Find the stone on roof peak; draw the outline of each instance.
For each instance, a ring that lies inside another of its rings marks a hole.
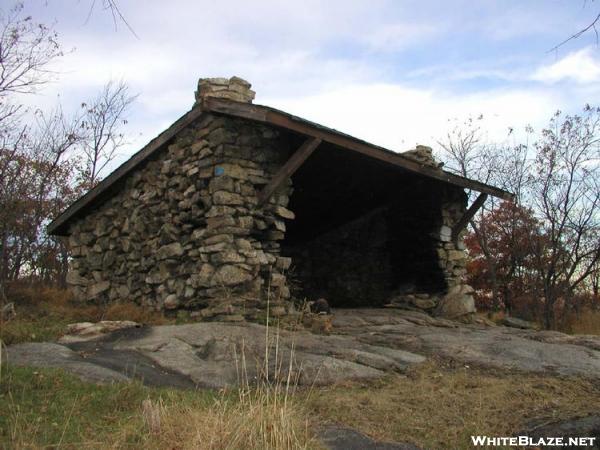
[[[203,98],[210,97],[225,98],[231,100],[247,103],[252,103],[256,93],[250,89],[251,85],[248,81],[236,76],[233,76],[229,79],[221,77],[213,78],[200,78],[198,82],[198,90],[195,92],[196,104],[200,104]]]

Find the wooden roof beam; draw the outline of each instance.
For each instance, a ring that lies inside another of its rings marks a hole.
[[[318,138],[308,138],[294,153],[275,175],[269,183],[263,188],[258,197],[259,205],[263,205],[282,184],[285,181],[290,178],[314,151],[322,141]]]
[[[480,193],[480,194],[469,208],[465,212],[461,218],[454,226],[452,230],[452,241],[455,242],[458,240],[458,237],[462,231],[468,224],[487,199],[488,195],[485,193]]]
[[[506,200],[514,200],[514,195],[508,191],[444,171],[433,168],[415,161],[400,154],[328,128],[268,107],[230,101],[218,98],[206,98],[204,108],[214,112],[252,120],[281,127],[308,136],[321,139],[321,140],[365,155],[425,176],[462,187],[482,192]]]

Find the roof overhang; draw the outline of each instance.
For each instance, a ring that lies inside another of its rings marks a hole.
[[[209,97],[203,99],[202,103],[188,112],[119,167],[92,189],[72,204],[47,226],[48,233],[55,235],[66,235],[71,221],[83,214],[118,181],[134,170],[173,138],[182,130],[208,112],[244,119],[285,129],[335,145],[424,176],[454,185],[494,196],[506,200],[514,200],[514,195],[508,191],[423,164],[403,155],[356,138],[338,131],[267,106],[243,103],[221,98]]]

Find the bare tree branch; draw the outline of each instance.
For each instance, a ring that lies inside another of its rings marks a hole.
[[[580,30],[569,37],[555,46],[548,50],[548,53],[556,51],[561,47],[567,43],[573,40],[577,39],[587,32],[593,29],[595,36],[597,45],[599,41],[598,31],[596,26],[600,21],[600,12],[594,19],[594,20],[585,27]]]
[[[89,104],[82,103],[83,113],[80,119],[80,123],[82,150],[85,156],[83,177],[87,188],[91,188],[99,181],[101,173],[117,155],[117,150],[127,143],[120,128],[127,123],[125,115],[131,104],[135,99],[136,95],[130,95],[128,86],[122,81],[118,82],[110,81],[103,88],[99,96]]]
[[[126,26],[133,36],[139,39],[139,36],[138,36],[121,11],[116,0],[102,0],[102,9],[111,13],[115,30],[118,29],[118,23],[121,22]],[[97,0],[92,0],[86,21],[89,20],[94,10],[97,5]]]

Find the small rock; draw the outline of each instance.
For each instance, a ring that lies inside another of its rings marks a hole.
[[[287,219],[291,220],[295,218],[295,215],[293,211],[289,210],[286,208],[281,206],[277,206],[274,211],[276,214],[285,219]]]
[[[450,242],[451,240],[452,233],[452,229],[445,225],[441,227],[439,237],[440,241],[445,242]]]
[[[430,298],[414,298],[412,299],[412,303],[416,308],[427,310],[435,308],[437,304],[436,301]]]
[[[63,343],[71,343],[92,340],[114,331],[130,328],[138,328],[142,326],[139,323],[131,321],[101,321],[96,323],[88,322],[82,322],[70,324],[67,327],[65,331],[65,335],[60,338],[58,342]]]
[[[218,191],[213,194],[213,202],[217,205],[244,205],[245,202],[243,197],[238,194],[233,193],[225,191]]]
[[[110,288],[110,282],[108,281],[102,281],[89,286],[88,287],[88,298],[93,298],[106,291]]]
[[[319,299],[310,304],[310,309],[312,313],[319,314],[321,313],[326,314],[330,314],[331,310],[329,305],[326,299],[322,298],[319,298]]]
[[[472,295],[460,293],[451,293],[453,294],[448,294],[441,299],[434,313],[435,316],[449,319],[453,319],[472,314],[476,312],[475,304]]]
[[[323,445],[329,450],[421,450],[412,444],[404,443],[382,442],[378,442],[359,432],[353,429],[341,426],[333,425],[335,426],[329,426],[319,431],[318,435]]]
[[[174,243],[163,246],[159,248],[156,254],[157,259],[161,260],[171,258],[182,256],[184,254],[184,250],[182,246],[179,242],[174,242]]]
[[[504,317],[501,323],[506,326],[514,328],[525,329],[538,329],[538,327],[535,323],[514,317]]]
[[[245,270],[237,266],[231,265],[224,265],[219,268],[215,274],[214,279],[217,285],[221,284],[226,286],[230,286],[240,284],[249,281],[253,278],[252,275]]]
[[[172,310],[172,309],[176,309],[179,305],[180,303],[177,295],[173,294],[169,294],[165,299],[163,304],[165,309]]]
[[[188,282],[191,286],[196,288],[201,287],[206,287],[211,285],[211,280],[214,274],[214,267],[209,264],[203,264],[199,272],[193,274],[189,277]]]
[[[1,307],[0,312],[0,319],[3,321],[8,321],[16,317],[16,313],[14,304],[15,303],[11,302]]]
[[[288,270],[292,263],[292,258],[288,257],[283,257],[279,256],[281,257],[277,257],[276,264],[276,268],[280,270]]]
[[[71,285],[80,286],[86,286],[89,282],[87,279],[79,275],[80,274],[76,271],[70,271],[67,273],[66,280],[67,284]]]

